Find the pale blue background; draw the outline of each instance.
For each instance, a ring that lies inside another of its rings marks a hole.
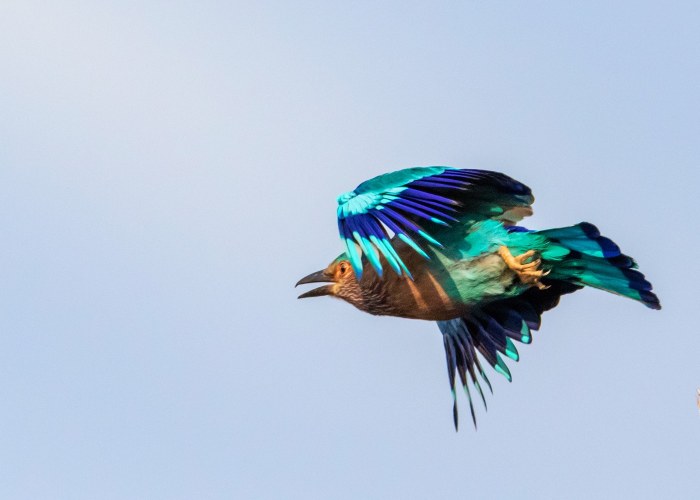
[[[700,159],[700,8],[698,2],[451,1],[447,2],[37,2],[4,0],[0,8],[0,499],[383,498],[698,498],[700,485],[700,421],[694,395],[700,383],[698,186]],[[595,290],[577,293],[548,315],[532,346],[523,347],[512,385],[496,375],[488,414],[479,409],[479,432],[466,419],[455,435],[441,339],[435,324],[369,316],[331,298],[297,302],[293,282],[325,265],[341,251],[334,218],[335,197],[371,175],[426,163],[502,170],[530,185],[538,198],[529,226],[541,228],[590,220],[637,258],[665,304],[661,313]]]

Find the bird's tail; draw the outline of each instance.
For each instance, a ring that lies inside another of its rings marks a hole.
[[[538,235],[546,237],[549,243],[541,255],[544,267],[550,270],[547,279],[564,281],[576,285],[593,287],[634,299],[653,309],[661,309],[659,300],[652,290],[652,285],[637,268],[637,264],[631,257],[624,255],[613,241],[601,235],[595,226],[585,221],[574,226],[537,231]]]

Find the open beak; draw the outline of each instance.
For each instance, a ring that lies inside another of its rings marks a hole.
[[[325,270],[321,270],[311,274],[301,279],[296,283],[295,287],[303,284],[316,283],[332,283],[333,279],[327,274]],[[331,284],[318,287],[298,296],[299,299],[303,298],[323,296],[332,294],[333,286],[334,285]]]

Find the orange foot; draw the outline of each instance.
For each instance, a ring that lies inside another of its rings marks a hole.
[[[506,246],[501,246],[497,253],[502,257],[508,268],[515,272],[523,284],[533,285],[542,290],[549,287],[540,282],[541,278],[549,274],[549,271],[544,271],[540,269],[541,259],[536,259],[530,262],[525,262],[534,256],[535,252],[531,250],[517,256],[513,256],[510,251]]]

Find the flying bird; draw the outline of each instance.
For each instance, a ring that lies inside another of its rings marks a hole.
[[[298,298],[330,296],[339,298],[370,314],[435,321],[442,335],[453,402],[453,423],[458,430],[456,383],[457,376],[468,399],[474,427],[477,423],[471,394],[474,389],[486,407],[482,382],[492,391],[484,366],[484,361],[511,382],[511,374],[503,356],[517,362],[520,356],[514,342],[529,344],[532,340],[532,332],[539,329],[542,313],[556,306],[561,296],[588,286],[633,299],[652,309],[660,309],[659,300],[632,258],[622,253],[617,244],[602,235],[594,225],[584,222],[572,226],[545,230],[531,230],[517,224],[532,212],[533,196],[529,187],[501,173],[483,170],[434,166],[403,169],[367,180],[353,190],[338,196],[337,221],[345,251],[324,269],[302,278],[297,284],[328,283],[302,294]]]

